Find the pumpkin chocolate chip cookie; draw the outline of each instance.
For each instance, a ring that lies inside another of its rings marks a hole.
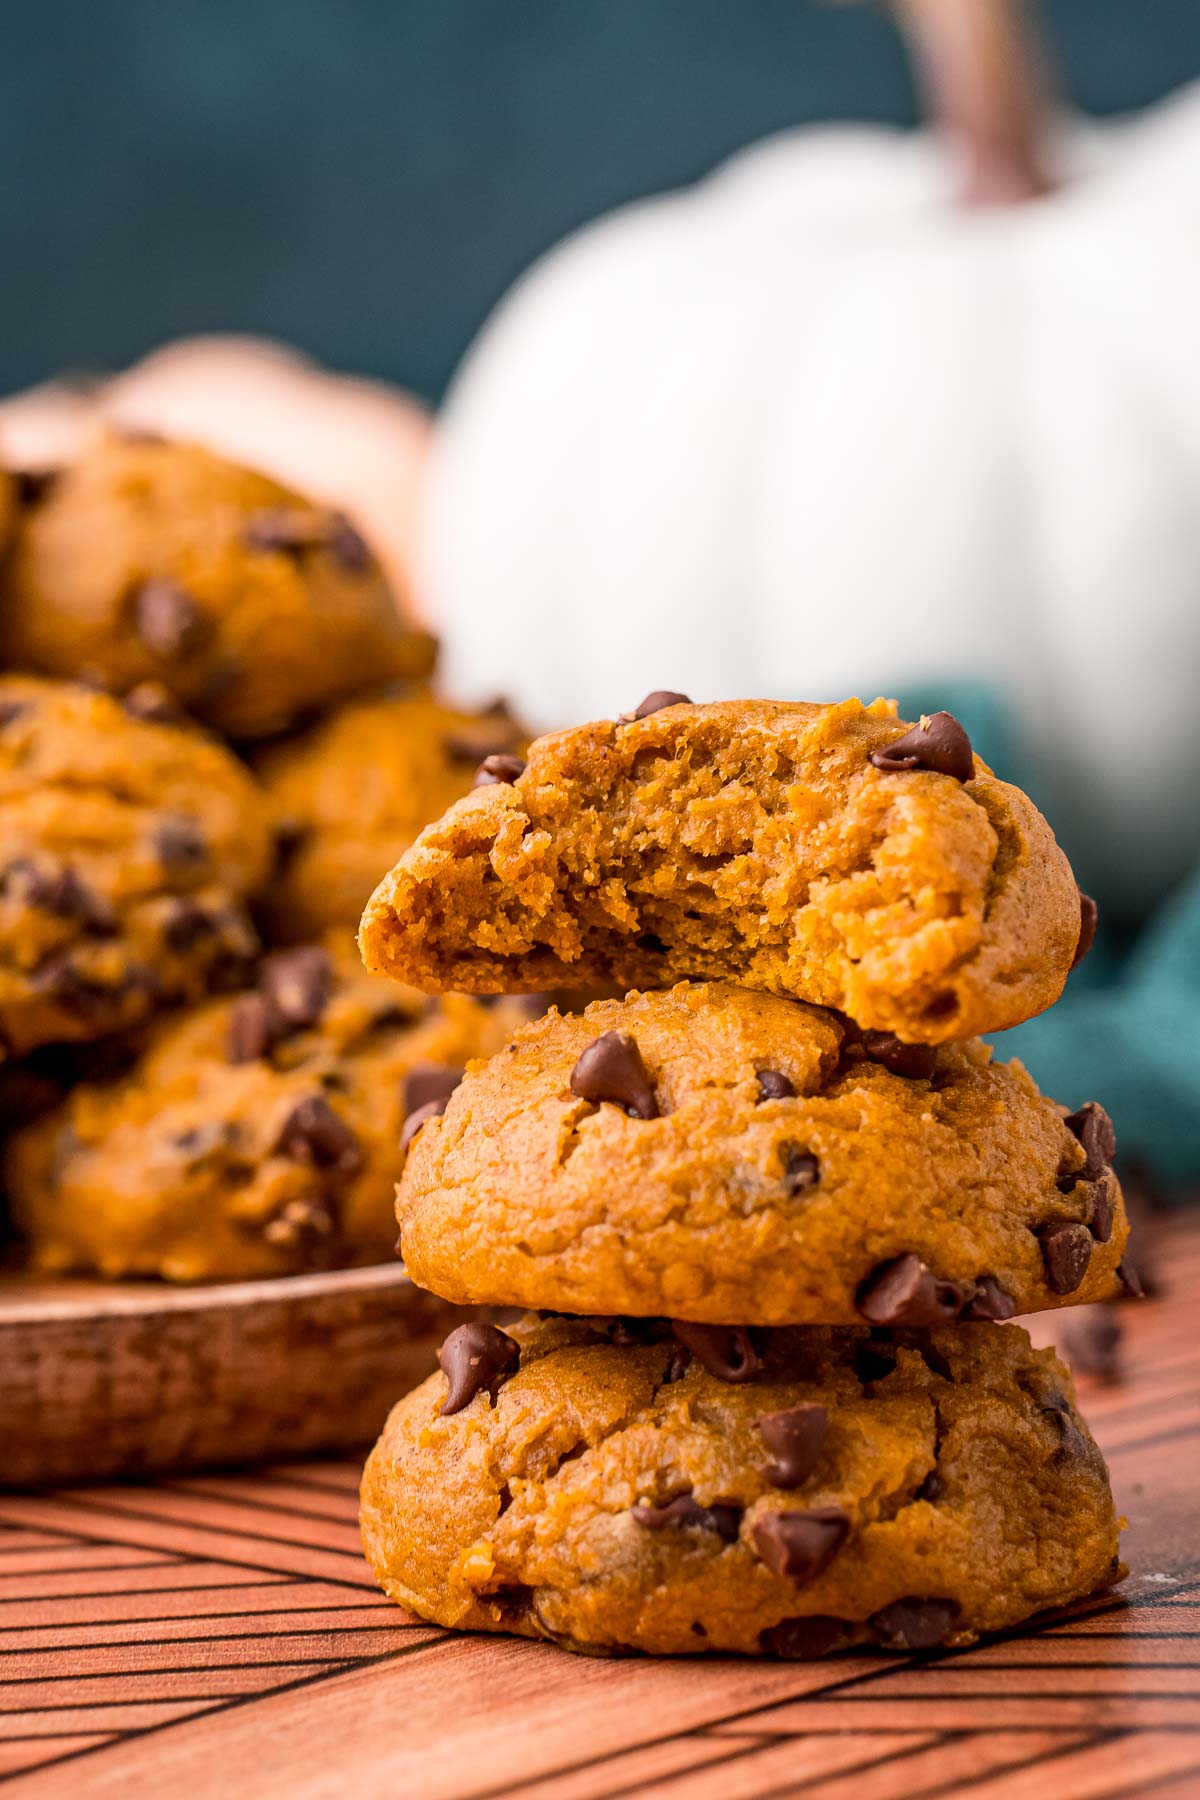
[[[366,974],[348,934],[265,958],[257,987],[161,1023],[134,1068],[114,1084],[77,1086],[62,1106],[10,1140],[4,1173],[15,1225],[28,1241],[33,1265],[46,1271],[94,1270],[105,1276],[156,1275],[183,1282],[251,1277],[390,1257],[394,1247],[393,1195],[402,1159],[399,1141],[405,1114],[451,1091],[470,1058],[490,1052],[511,1031],[517,1001],[490,1008],[458,995],[437,1002]]]
[[[112,697],[80,685],[6,674],[0,681],[0,1056],[19,1056],[42,1044],[96,1039],[143,1021],[159,1004],[234,985],[258,947],[242,901],[264,879],[271,858],[267,805],[251,776],[232,754],[197,729],[182,730],[133,716]]]
[[[1116,1521],[1104,1462],[1074,1408],[1068,1374],[1051,1352],[1034,1350],[1020,1327],[977,1325],[917,1334],[818,1329],[754,1333],[752,1372],[730,1379],[721,1348],[622,1320],[527,1318],[506,1332],[480,1325],[461,1326],[442,1347],[442,1369],[395,1407],[363,1474],[362,1523],[366,1555],[387,1594],[422,1617],[448,1626],[545,1638],[581,1652],[735,1652],[806,1658],[859,1642],[901,1652],[960,1645],[1106,1586],[1121,1575]]]
[[[887,701],[817,706],[750,701],[693,707],[674,695],[654,695],[634,715],[544,737],[532,745],[526,765],[481,771],[483,783],[426,830],[377,889],[365,912],[361,939],[368,965],[424,988],[454,987],[476,992],[615,982],[652,988],[682,977],[720,978],[838,1008],[868,1028],[892,1032],[906,1042],[940,1043],[1017,1024],[1057,999],[1081,940],[1081,895],[1048,826],[1029,799],[974,758],[962,728],[945,713],[906,728]]]
[[[198,717],[231,737],[251,739],[280,730],[299,714],[393,675],[425,674],[432,663],[433,641],[403,625],[376,561],[347,520],[260,476],[193,446],[111,435],[99,438],[22,512],[16,530],[0,621],[0,640],[10,661],[59,675],[93,674],[120,691],[146,679],[157,680]]]
[[[724,984],[679,984],[675,989],[592,1003],[580,1016],[551,1012],[523,1027],[489,1063],[473,1068],[459,1089],[413,1136],[397,1201],[405,1261],[413,1278],[448,1300],[760,1324],[935,1325],[958,1319],[992,1320],[1116,1293],[1127,1230],[1107,1115],[1096,1105],[1070,1117],[1040,1094],[1020,1064],[999,1064],[978,1041],[931,1049],[860,1031],[830,1011]]]
[[[521,748],[522,731],[501,706],[484,715],[453,710],[426,691],[410,690],[353,700],[305,733],[264,749],[254,766],[277,812],[283,849],[280,868],[265,898],[266,927],[276,941],[313,936],[334,925],[356,926],[381,870],[391,867],[427,823],[470,789],[477,767],[485,757]]]

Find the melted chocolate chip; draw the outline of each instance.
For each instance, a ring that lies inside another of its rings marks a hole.
[[[1098,909],[1095,901],[1080,891],[1079,896],[1081,920],[1079,937],[1071,966],[1072,971],[1082,962],[1094,945],[1098,921]]]
[[[894,1033],[873,1031],[864,1033],[861,1040],[862,1048],[867,1057],[883,1066],[896,1075],[911,1079],[929,1079],[934,1071],[937,1053],[934,1046],[904,1043]]]
[[[155,578],[144,583],[136,592],[133,602],[134,625],[139,639],[155,654],[169,660],[184,658],[196,650],[208,634],[206,620],[196,602],[188,592],[169,579]]]
[[[1116,1149],[1115,1131],[1110,1117],[1100,1103],[1088,1102],[1064,1120],[1067,1128],[1083,1147],[1086,1159],[1081,1179],[1094,1180],[1111,1165]]]
[[[745,1382],[755,1378],[761,1367],[761,1359],[746,1327],[705,1324],[672,1319],[671,1327],[679,1341],[686,1346],[711,1376],[733,1383]]]
[[[873,1615],[870,1622],[878,1642],[884,1647],[893,1650],[924,1650],[940,1645],[952,1628],[960,1610],[956,1602],[947,1599],[910,1597],[898,1600]]]
[[[760,1633],[759,1643],[762,1650],[783,1660],[794,1661],[816,1660],[839,1647],[847,1640],[850,1629],[844,1621],[824,1615],[811,1615],[787,1620]]]
[[[430,1100],[407,1115],[400,1133],[399,1146],[401,1153],[405,1153],[424,1125],[434,1118],[443,1115],[449,1102],[449,1096]]]
[[[518,756],[503,753],[488,755],[480,762],[472,784],[473,788],[490,785],[503,785],[515,782],[523,772],[526,765]]]
[[[264,961],[258,988],[278,1023],[279,1036],[289,1031],[312,1028],[319,1023],[332,992],[334,980],[332,962],[327,952],[319,946],[312,945],[273,954]]]
[[[292,1107],[281,1126],[274,1148],[276,1152],[294,1160],[334,1169],[343,1174],[354,1173],[362,1165],[362,1152],[356,1135],[333,1109],[322,1094],[303,1096]]]
[[[1095,1306],[1078,1308],[1063,1331],[1063,1347],[1073,1369],[1106,1382],[1115,1382],[1120,1377],[1120,1354],[1123,1329],[1117,1313],[1110,1307]]]
[[[861,1284],[856,1295],[856,1309],[874,1325],[928,1327],[958,1319],[966,1297],[956,1283],[937,1278],[915,1253],[909,1252],[878,1266]]]
[[[770,1484],[783,1490],[800,1486],[813,1472],[828,1430],[828,1410],[820,1404],[804,1404],[762,1415],[755,1423],[772,1460],[762,1466],[761,1473]]]
[[[759,1102],[794,1097],[796,1090],[790,1079],[782,1072],[771,1069],[758,1071]]]
[[[267,1055],[275,1040],[275,1023],[267,1003],[261,994],[249,993],[238,996],[231,1010],[227,1050],[228,1061],[237,1064],[257,1060]]]
[[[175,954],[185,954],[215,935],[216,927],[210,914],[197,903],[185,897],[178,897],[172,900],[163,917],[162,931],[163,943]]]
[[[964,1321],[988,1321],[999,1322],[1012,1318],[1016,1312],[1016,1303],[994,1276],[981,1276],[976,1282],[975,1291],[960,1315]]]
[[[115,920],[111,908],[85,884],[73,869],[66,867],[52,871],[40,869],[33,862],[22,858],[10,863],[0,880],[0,890],[24,904],[62,919],[75,922],[94,932],[105,933],[115,929]]]
[[[403,1105],[407,1116],[434,1101],[448,1102],[451,1095],[462,1081],[465,1071],[462,1067],[427,1062],[415,1065],[407,1074],[403,1087]]]
[[[646,696],[630,717],[634,720],[644,719],[666,708],[678,705],[689,705],[693,703],[686,694],[665,690],[655,690]]]
[[[738,1537],[743,1508],[737,1504],[717,1502],[708,1507],[700,1505],[689,1491],[660,1506],[637,1504],[631,1509],[632,1519],[645,1528],[655,1530],[665,1527],[694,1528],[714,1533],[725,1543],[733,1543]]]
[[[164,867],[172,872],[198,868],[207,861],[208,851],[204,836],[196,822],[188,817],[181,815],[163,820],[156,829],[154,836],[155,850]]]
[[[883,772],[903,772],[917,770],[942,773],[962,782],[973,780],[975,773],[974,759],[968,735],[960,723],[949,712],[941,711],[923,718],[893,743],[870,753],[870,762]]]
[[[820,1178],[820,1167],[818,1159],[810,1150],[791,1144],[784,1144],[781,1148],[785,1194],[790,1198],[795,1198],[817,1185]]]
[[[804,1512],[775,1512],[766,1514],[755,1521],[751,1534],[760,1557],[773,1574],[802,1583],[816,1578],[849,1535],[850,1523],[848,1515],[839,1508],[827,1507]]]
[[[483,1390],[494,1402],[499,1385],[519,1369],[519,1348],[516,1342],[504,1332],[489,1324],[473,1322],[459,1327],[446,1338],[438,1353],[439,1364],[448,1381],[448,1392],[440,1410],[443,1416],[455,1414],[464,1408]]]
[[[594,1104],[610,1103],[621,1107],[630,1117],[650,1121],[660,1116],[656,1095],[635,1039],[627,1033],[609,1031],[590,1043],[576,1062],[570,1078],[570,1089],[578,1097]]]
[[[1076,1291],[1086,1275],[1092,1253],[1093,1239],[1087,1227],[1081,1223],[1069,1222],[1045,1228],[1039,1234],[1047,1282],[1054,1292],[1064,1295]]]

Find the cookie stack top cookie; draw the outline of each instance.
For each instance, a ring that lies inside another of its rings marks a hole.
[[[657,694],[630,716],[539,739],[524,766],[484,767],[479,786],[424,832],[371,898],[360,933],[367,965],[418,986],[492,993],[567,981],[635,988],[572,1017],[548,1013],[408,1127],[413,1141],[397,1201],[406,1263],[416,1279],[454,1300],[746,1326],[824,1324],[928,1327],[958,1320],[988,1320],[1116,1293],[1127,1230],[1107,1116],[1096,1104],[1071,1115],[1040,1094],[1020,1064],[997,1064],[973,1034],[1014,1025],[1053,1002],[1089,939],[1093,917],[1047,824],[1030,800],[975,759],[963,728],[946,713],[908,727],[890,705],[693,704]]]

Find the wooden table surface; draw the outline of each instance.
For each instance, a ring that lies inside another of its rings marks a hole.
[[[1162,1298],[1124,1307],[1127,1375],[1115,1386],[1081,1379],[1081,1398],[1111,1465],[1132,1575],[1123,1589],[1037,1630],[922,1659],[850,1654],[817,1664],[579,1659],[546,1645],[458,1636],[409,1621],[378,1595],[357,1547],[355,1462],[311,1462],[240,1473],[0,1498],[0,1776],[13,1796],[289,1796],[590,1800],[620,1795],[722,1800],[797,1793],[825,1800],[894,1800],[969,1792],[975,1798],[1200,1795],[1200,1223],[1162,1225],[1152,1249],[1167,1289]]]

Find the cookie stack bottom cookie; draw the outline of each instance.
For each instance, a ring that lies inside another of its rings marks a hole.
[[[809,1658],[860,1642],[895,1651],[959,1645],[1101,1588],[1118,1577],[1117,1530],[1104,1462],[1073,1406],[1067,1372],[1019,1328],[972,1325],[919,1333],[810,1328],[750,1331],[648,1321],[528,1316],[505,1332],[481,1323],[460,1327],[443,1347],[443,1369],[397,1405],[364,1471],[362,1520],[367,1555],[386,1592],[403,1606],[447,1626],[544,1638],[592,1654],[730,1652]]]

